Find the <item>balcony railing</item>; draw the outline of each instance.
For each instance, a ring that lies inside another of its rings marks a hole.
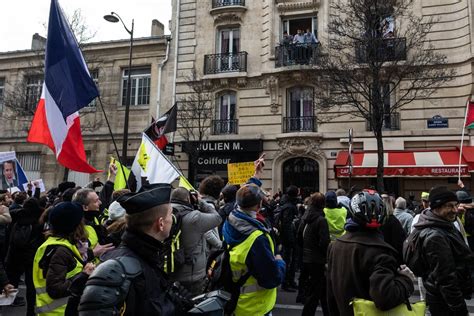
[[[382,128],[382,130],[400,130],[400,113],[392,113],[390,114],[385,116]],[[367,131],[371,131],[373,130],[372,125],[370,121],[366,121],[366,129]]]
[[[283,131],[284,133],[295,132],[316,132],[317,130],[317,123],[316,116],[302,116],[298,117],[284,117],[283,126]]]
[[[391,61],[406,60],[406,38],[387,38],[385,39],[374,39],[370,44],[364,43],[360,43],[356,45],[356,61],[359,63],[366,63],[371,61],[382,62]]]
[[[212,0],[212,8],[218,8],[228,6],[245,6],[245,0]]]
[[[247,71],[247,52],[240,52],[236,53],[214,54],[209,55],[205,55],[204,66],[204,74],[213,74],[231,72],[243,72]]]
[[[213,120],[212,123],[212,131],[211,131],[213,135],[232,134],[237,134],[238,132],[238,122],[237,118],[232,120]]]
[[[275,67],[279,67],[295,65],[314,65],[318,63],[320,55],[320,44],[306,44],[296,43],[298,44],[280,45],[275,48]]]

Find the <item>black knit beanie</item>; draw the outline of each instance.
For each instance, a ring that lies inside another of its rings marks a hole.
[[[451,191],[449,191],[446,187],[442,186],[438,186],[440,187],[435,187],[431,190],[429,194],[430,208],[433,209],[439,208],[439,207],[448,202],[458,202],[457,197],[455,193]]]

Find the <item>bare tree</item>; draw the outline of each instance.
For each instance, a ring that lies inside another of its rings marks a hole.
[[[401,108],[417,99],[429,97],[441,86],[454,77],[456,71],[445,68],[447,57],[435,51],[429,39],[429,33],[436,21],[431,18],[416,15],[413,5],[415,0],[340,0],[330,2],[330,22],[328,26],[328,42],[320,61],[320,70],[316,73],[319,90],[316,107],[323,113],[330,113],[341,108],[351,111],[353,116],[364,118],[373,132],[377,142],[378,163],[377,168],[377,190],[384,191],[383,177],[384,163],[383,130],[394,128],[392,118],[396,116]]]
[[[187,142],[193,145],[185,147],[191,163],[191,165],[195,166],[199,157],[200,151],[200,143],[207,138],[210,131],[211,123],[214,113],[212,92],[204,80],[199,80],[195,70],[193,69],[190,76],[185,79],[190,92],[178,100],[178,134]],[[194,179],[195,174],[191,174],[189,179]]]

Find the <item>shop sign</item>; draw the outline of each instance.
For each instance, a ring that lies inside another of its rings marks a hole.
[[[168,143],[163,150],[163,152],[165,155],[174,156],[175,149],[174,147],[174,143]]]
[[[441,167],[405,167],[407,168],[399,167],[384,167],[384,176],[393,176],[397,177],[412,176],[457,176],[459,171],[459,168],[455,166],[451,166],[447,167],[439,166]],[[353,168],[352,176],[359,177],[375,177],[377,174],[377,168],[369,168],[359,167],[357,168]],[[345,167],[341,168],[336,168],[336,177],[349,177],[349,167]],[[461,166],[461,176],[470,176],[467,166]]]
[[[229,163],[227,166],[229,183],[236,185],[240,185],[246,183],[250,177],[254,176],[255,169],[254,162],[242,162],[240,163]]]
[[[262,141],[258,140],[238,140],[236,141],[213,141],[191,142],[187,142],[183,143],[183,150],[186,152],[192,152],[193,147],[195,151],[204,152],[225,152],[234,151],[257,152],[261,152],[263,148]]]
[[[231,160],[231,158],[219,157],[199,157],[197,160],[197,164],[201,166],[221,165],[223,165],[228,164]]]
[[[443,118],[443,117],[439,115],[435,115],[430,119],[427,120],[427,127],[430,128],[448,128],[449,126],[448,122],[448,118]]]

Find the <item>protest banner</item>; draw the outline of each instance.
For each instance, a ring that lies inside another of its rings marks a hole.
[[[32,182],[32,184],[36,182],[40,189],[41,194],[42,193],[47,191],[46,190],[44,183],[42,179],[38,179],[30,182]],[[27,191],[28,189],[28,182],[22,184],[23,186],[24,191]],[[33,190],[34,192],[34,187]]]
[[[246,183],[250,177],[254,176],[255,169],[254,162],[242,162],[238,163],[230,163],[227,165],[228,173],[228,180],[230,184],[239,185]]]

